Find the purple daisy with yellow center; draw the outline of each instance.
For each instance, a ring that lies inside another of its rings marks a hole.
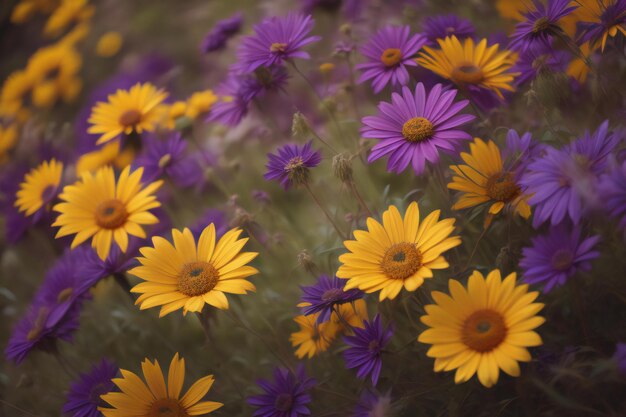
[[[345,281],[335,277],[330,277],[327,275],[321,275],[315,285],[309,286],[301,286],[303,293],[301,297],[301,302],[308,304],[302,308],[303,315],[309,315],[318,313],[317,322],[320,323],[330,320],[332,314],[336,306],[355,301],[363,297],[363,292],[357,289],[344,290]]]
[[[225,48],[228,40],[239,32],[243,23],[243,16],[241,12],[237,12],[231,17],[218,21],[210,32],[204,38],[200,49],[205,53],[217,51]]]
[[[423,22],[423,33],[427,39],[430,45],[436,45],[436,39],[445,39],[446,37],[454,35],[459,39],[470,38],[475,35],[475,29],[472,23],[468,20],[460,17],[454,14],[450,14],[446,15],[442,15],[429,17]]]
[[[275,180],[279,181],[282,187],[286,190],[293,185],[302,185],[307,183],[310,175],[310,169],[317,166],[321,161],[321,152],[312,150],[312,140],[303,145],[289,144],[279,147],[275,154],[268,154],[267,172],[263,175],[266,180]]]
[[[559,20],[573,12],[579,6],[570,0],[549,0],[546,7],[540,0],[533,0],[533,7],[523,14],[524,21],[516,25],[515,31],[511,36],[511,40],[509,46],[512,50],[524,51],[531,47],[539,44],[543,44],[549,46],[552,38],[563,33],[558,23]]]
[[[417,64],[414,59],[420,49],[427,41],[425,37],[420,34],[412,34],[409,26],[398,27],[389,25],[378,31],[359,51],[367,58],[367,62],[359,64],[355,67],[362,72],[358,82],[372,80],[372,87],[375,93],[379,93],[389,82],[393,86],[406,85],[410,79],[407,67],[412,66],[416,68]]]
[[[427,161],[434,164],[439,161],[439,151],[454,152],[460,141],[472,139],[470,134],[456,128],[473,120],[476,116],[458,113],[468,105],[468,100],[454,101],[458,91],[454,89],[444,90],[441,84],[437,84],[428,93],[422,83],[418,84],[413,94],[408,87],[403,87],[401,93],[393,93],[391,103],[381,102],[378,106],[379,112],[378,116],[367,116],[362,119],[363,127],[361,131],[363,137],[376,139],[380,141],[372,148],[368,159],[370,163],[385,156],[390,157],[387,166],[388,171],[399,173],[405,170],[410,164],[417,175],[423,172]]]
[[[263,394],[251,396],[247,399],[248,404],[256,408],[253,414],[254,417],[294,417],[309,416],[311,413],[308,406],[312,399],[309,393],[310,389],[317,385],[315,379],[307,377],[303,365],[297,367],[295,374],[289,370],[282,368],[276,368],[274,371],[274,380],[271,381],[263,379],[256,382],[264,392]]]
[[[344,337],[344,341],[349,347],[343,353],[346,364],[346,368],[351,369],[357,368],[357,378],[365,378],[369,375],[371,378],[372,385],[376,385],[378,381],[382,367],[382,356],[383,350],[393,335],[393,331],[390,326],[384,329],[380,316],[377,314],[372,321],[364,321],[364,328],[353,328],[354,335]]]

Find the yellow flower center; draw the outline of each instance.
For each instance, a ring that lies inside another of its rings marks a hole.
[[[453,69],[451,74],[451,78],[455,83],[460,84],[479,84],[483,81],[484,77],[483,71],[478,67],[472,64],[467,64],[465,65],[461,65]]]
[[[501,174],[492,175],[487,181],[486,188],[487,195],[493,200],[504,202],[509,202],[519,196],[521,189],[512,179],[510,174],[503,175]]]
[[[566,249],[560,249],[555,252],[552,257],[551,262],[552,267],[557,270],[564,271],[570,268],[572,264],[574,259],[573,254],[570,250]]]
[[[276,410],[282,412],[287,412],[291,410],[293,403],[293,398],[291,394],[287,393],[280,393],[276,398],[275,403],[274,405]]]
[[[136,109],[132,109],[126,111],[122,113],[118,120],[120,124],[125,127],[133,127],[140,123],[142,118],[142,113]]]
[[[284,169],[287,173],[289,180],[297,184],[303,184],[307,183],[308,179],[309,172],[303,161],[302,157],[296,156],[289,160]]]
[[[191,262],[184,265],[178,279],[178,290],[182,293],[189,297],[198,296],[210,292],[217,284],[219,280],[219,273],[215,267],[207,262],[197,261],[195,262]]]
[[[146,417],[189,417],[189,415],[183,406],[179,402],[178,400],[166,398],[157,400],[151,405]]]
[[[43,330],[47,317],[48,310],[43,307],[39,309],[37,317],[35,320],[31,329],[27,334],[26,340],[33,341],[37,339],[40,335]]]
[[[283,53],[285,52],[288,45],[286,44],[288,43],[272,43],[270,47],[270,52],[277,53]]]
[[[542,17],[535,22],[533,27],[532,32],[536,34],[548,30],[550,27],[550,23],[547,17]]]
[[[499,346],[505,338],[508,330],[501,314],[493,310],[486,309],[479,310],[470,315],[465,321],[462,327],[461,336],[463,343],[471,349],[481,353],[490,351]]]
[[[401,61],[402,57],[402,54],[399,48],[387,48],[382,54],[380,59],[383,64],[388,67],[392,67],[397,65]]]
[[[395,244],[386,251],[380,264],[381,269],[388,278],[403,280],[409,277],[418,271],[422,265],[422,255],[417,248],[415,244],[404,242],[402,243]]]
[[[128,217],[128,213],[125,204],[119,200],[115,199],[110,199],[99,204],[96,209],[95,217],[96,223],[99,227],[107,229],[116,229],[124,225]]]
[[[73,288],[69,287],[70,288],[66,288],[59,293],[57,297],[57,302],[61,303],[66,301],[69,300],[73,293]]]
[[[169,155],[169,153],[164,155],[159,159],[158,163],[158,167],[162,169],[166,167],[171,161],[172,158],[170,153]]]
[[[434,128],[432,124],[428,119],[421,117],[414,117],[405,122],[402,128],[402,134],[405,139],[410,142],[418,142],[424,140],[430,139],[434,132]]]

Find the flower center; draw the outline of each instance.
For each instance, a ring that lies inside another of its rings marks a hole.
[[[386,251],[380,264],[381,268],[387,277],[391,279],[398,279],[403,280],[409,277],[419,270],[422,265],[422,255],[414,244],[405,242],[401,243],[395,244]]]
[[[547,17],[542,17],[535,22],[533,26],[532,32],[536,34],[539,33],[543,32],[549,29],[550,26],[550,22]]]
[[[496,174],[487,179],[486,189],[487,195],[493,200],[504,202],[509,202],[520,195],[520,188],[512,179],[511,174]]]
[[[172,157],[169,153],[164,155],[159,159],[158,163],[158,167],[162,169],[166,167],[171,161]]]
[[[287,393],[280,393],[276,398],[275,403],[274,405],[277,411],[286,412],[291,410],[293,403],[293,398],[291,394]]]
[[[457,67],[452,70],[451,77],[454,82],[458,84],[478,84],[482,82],[484,78],[484,74],[480,68],[472,64],[468,64],[466,65],[461,65]]]
[[[390,67],[396,66],[402,59],[402,54],[399,48],[389,48],[384,50],[381,56],[381,61],[385,66]]]
[[[214,266],[207,262],[199,261],[191,262],[184,265],[178,279],[178,290],[182,293],[190,297],[201,295],[210,292],[217,284],[219,280],[219,273]]]
[[[125,127],[133,127],[141,122],[142,116],[141,112],[135,109],[131,109],[126,111],[122,113],[118,120],[120,124]]]
[[[566,249],[558,249],[553,255],[551,261],[552,268],[562,271],[569,269],[572,265],[574,259],[573,254],[570,250]]]
[[[369,342],[368,346],[368,350],[371,352],[375,353],[379,353],[380,349],[380,345],[378,340],[373,340]]]
[[[461,332],[461,336],[463,343],[474,350],[481,353],[490,351],[499,346],[505,338],[508,330],[501,314],[492,310],[485,309],[476,311],[467,318],[464,323]]]
[[[53,184],[49,184],[41,193],[41,199],[45,204],[53,199],[55,195],[57,190],[57,186]]]
[[[57,297],[57,302],[62,303],[69,300],[73,293],[73,288],[69,287],[70,288],[66,288],[59,293]]]
[[[165,398],[157,400],[152,404],[148,413],[146,417],[189,417],[189,415],[185,409],[178,401],[174,399]]]
[[[329,302],[335,301],[339,299],[343,293],[343,290],[339,288],[332,288],[327,290],[322,294],[321,299],[322,301],[327,302],[331,301]]]
[[[92,387],[88,398],[90,403],[100,406],[105,406],[108,404],[103,400],[100,397],[108,392],[109,392],[110,388],[107,384],[103,383],[98,383]]]
[[[270,52],[275,53],[283,53],[286,51],[288,44],[286,43],[272,43],[270,47]]]
[[[37,317],[35,320],[31,329],[27,334],[27,340],[31,342],[37,339],[41,334],[44,328],[48,314],[48,310],[43,307],[39,309]]]
[[[101,203],[96,207],[95,218],[97,225],[106,229],[116,229],[124,225],[128,217],[128,213],[125,204],[119,200],[115,199],[111,199]]]
[[[307,182],[308,178],[308,170],[301,156],[296,156],[289,160],[283,169],[287,172],[289,180],[295,183],[299,184],[303,184]]]
[[[421,117],[413,117],[404,123],[402,130],[402,134],[405,139],[410,142],[418,142],[424,140],[430,139],[434,132],[434,128],[432,124],[428,119]]]

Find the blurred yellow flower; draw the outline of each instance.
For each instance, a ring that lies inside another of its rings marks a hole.
[[[318,312],[307,316],[301,315],[294,318],[294,321],[299,325],[300,330],[291,334],[290,340],[293,346],[297,348],[294,354],[300,359],[306,357],[311,358],[316,355],[327,350],[332,342],[336,337],[340,329],[332,320],[321,323],[317,323]]]
[[[104,145],[100,148],[88,153],[81,155],[76,164],[76,174],[79,178],[84,172],[94,172],[103,167],[111,165],[117,168],[122,169],[131,163],[134,158],[134,151],[131,146],[121,150],[119,141],[114,141]]]
[[[31,91],[34,83],[31,75],[25,71],[16,71],[11,73],[4,83],[0,95],[0,114],[9,117],[17,117],[20,112],[23,108],[24,102]]]
[[[15,205],[20,212],[24,212],[26,216],[32,215],[44,206],[50,204],[56,193],[61,182],[63,171],[63,163],[53,159],[49,161],[45,161],[25,175],[24,180],[21,184],[16,196]]]
[[[86,21],[92,18],[95,8],[89,4],[88,0],[61,0],[60,4],[49,17],[44,27],[43,32],[47,37],[57,37],[71,25]]]
[[[213,90],[208,89],[208,90],[197,92],[192,94],[187,101],[187,106],[186,110],[185,115],[191,119],[195,119],[199,116],[207,113],[211,108],[218,100],[218,96],[214,94]]]
[[[42,13],[46,14],[51,12],[58,6],[59,0],[20,0],[15,6],[11,14],[11,22],[15,24],[21,24],[26,22],[32,18],[37,13]]]
[[[18,137],[18,128],[14,123],[9,125],[5,126],[0,125],[0,163],[4,162],[7,159],[8,153],[14,147]]]
[[[122,46],[123,40],[122,36],[119,32],[111,31],[104,34],[100,37],[96,46],[96,52],[98,56],[105,57],[112,57],[118,53]]]

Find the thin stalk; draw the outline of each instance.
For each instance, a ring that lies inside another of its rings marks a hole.
[[[305,187],[315,202],[322,211],[328,220],[332,225],[336,232],[342,240],[345,240],[346,238],[344,234],[335,222],[330,214],[323,205],[313,192],[308,184],[309,183],[305,183]]]
[[[466,264],[464,268],[466,270],[468,269],[473,258],[475,254],[479,244],[485,235],[488,229],[488,227],[484,227],[483,230],[480,235],[474,246]]]
[[[349,183],[349,187],[353,195],[357,200],[361,206],[362,208],[366,213],[368,217],[372,217],[373,216],[367,205],[359,192],[355,182],[353,181],[355,180],[350,180]]]
[[[136,300],[131,291],[131,286],[125,273],[121,272],[117,272],[119,273],[114,273],[113,276],[115,281],[125,293],[127,293],[130,298],[131,302],[134,304]]]

